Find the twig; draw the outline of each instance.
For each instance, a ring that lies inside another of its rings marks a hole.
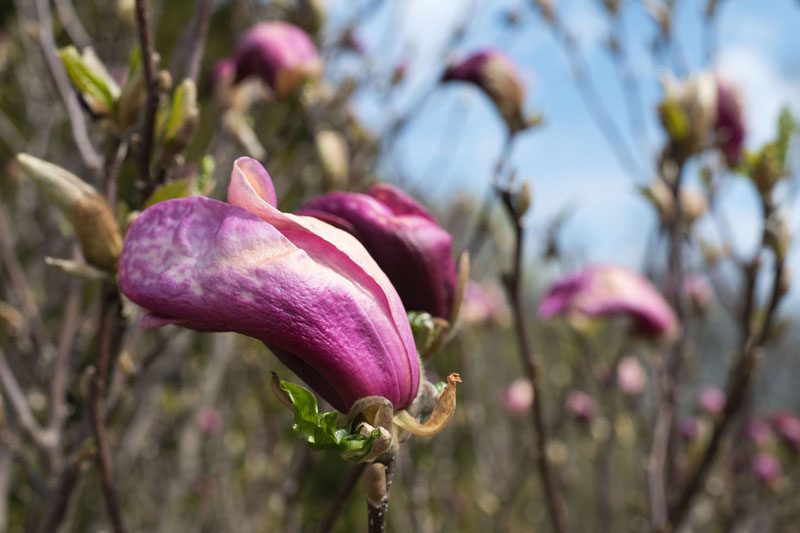
[[[386,529],[386,520],[390,493],[395,462],[394,457],[385,464],[376,463],[370,464],[365,481],[367,496],[368,520],[368,533],[385,533]],[[383,468],[383,475],[378,474],[376,479],[373,475],[379,468]]]
[[[38,423],[13,372],[7,363],[5,354],[0,348],[0,384],[2,384],[2,389],[9,401],[22,427],[36,445],[40,448],[45,451],[49,448],[45,433]]]
[[[515,208],[512,194],[508,189],[498,190],[501,199],[514,227],[515,241],[512,269],[505,279],[506,288],[511,304],[518,344],[523,365],[534,390],[534,400],[532,412],[537,448],[537,464],[540,478],[547,505],[548,515],[554,530],[558,533],[565,533],[568,529],[563,503],[547,457],[548,435],[544,419],[543,396],[539,380],[539,372],[534,359],[531,343],[525,324],[525,315],[522,303],[521,286],[523,259],[524,228],[523,223]]]
[[[97,463],[101,474],[103,490],[106,506],[113,529],[117,533],[124,533],[125,529],[123,524],[118,497],[114,488],[111,456],[105,424],[105,395],[113,333],[118,316],[119,308],[119,299],[114,288],[106,287],[102,296],[100,323],[95,370],[92,382],[90,402],[92,428],[97,448]]]
[[[92,40],[81,23],[70,0],[54,0],[57,12],[61,22],[73,43],[80,49],[90,46]]]
[[[140,158],[140,179],[146,190],[152,189],[155,185],[152,181],[150,173],[150,164],[153,147],[153,141],[155,118],[158,106],[158,80],[154,53],[154,47],[150,13],[147,0],[136,0],[136,16],[147,94]]]
[[[351,468],[344,482],[325,516],[320,529],[320,533],[327,533],[331,531],[341,513],[344,504],[366,468],[368,463],[358,463]]]
[[[197,82],[199,75],[205,48],[209,24],[209,20],[211,0],[198,0],[196,22],[193,33],[193,38],[190,57],[186,67],[185,77]]]
[[[39,43],[46,61],[59,93],[65,105],[68,115],[74,139],[79,152],[86,167],[96,173],[100,171],[102,163],[102,159],[92,144],[89,137],[83,113],[63,66],[56,53],[56,45],[53,37],[52,20],[48,0],[36,0],[36,9],[39,25]]]

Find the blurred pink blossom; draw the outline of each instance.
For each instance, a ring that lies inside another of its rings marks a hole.
[[[510,320],[510,313],[502,289],[494,282],[484,282],[480,283],[470,280],[466,287],[460,317],[461,322],[468,325],[507,325]]]
[[[591,421],[596,413],[596,404],[593,398],[584,392],[579,390],[574,390],[569,392],[566,398],[565,403],[566,408],[582,422],[587,423]]]
[[[219,411],[213,407],[208,406],[202,408],[197,414],[197,423],[203,432],[210,435],[216,434],[220,429],[222,425],[222,417]]]
[[[699,393],[699,403],[702,409],[707,413],[714,416],[719,415],[724,409],[726,401],[726,397],[723,391],[714,386],[704,386]]]
[[[772,425],[777,434],[796,451],[800,451],[800,420],[790,412],[785,410],[779,410],[772,414],[771,419]]]
[[[683,293],[689,300],[694,308],[699,311],[705,311],[708,307],[714,298],[714,289],[708,279],[698,274],[688,274],[683,281]]]
[[[700,434],[701,425],[699,417],[688,417],[683,419],[679,423],[679,432],[686,440],[695,440]]]
[[[525,413],[531,408],[534,400],[534,390],[530,380],[523,378],[517,378],[507,387],[504,395],[505,405],[507,409],[511,414],[518,415]]]
[[[622,392],[628,395],[637,395],[643,392],[647,384],[648,379],[646,372],[637,358],[633,356],[626,356],[619,361],[616,371],[616,377],[617,383]]]
[[[781,466],[775,457],[765,452],[760,452],[752,459],[751,468],[761,482],[765,485],[770,485],[781,477]]]
[[[762,419],[754,418],[747,421],[746,432],[751,441],[757,446],[761,447],[767,444],[772,439],[772,431],[769,424]]]

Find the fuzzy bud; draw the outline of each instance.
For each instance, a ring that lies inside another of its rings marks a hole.
[[[108,271],[115,271],[117,260],[122,249],[122,239],[117,222],[110,207],[104,197],[92,187],[73,174],[59,167],[24,153],[19,153],[17,157],[17,161],[26,174],[33,180],[44,194],[61,209],[74,226],[77,238],[85,258],[89,264]]]
[[[346,183],[349,175],[349,152],[346,140],[341,134],[334,130],[321,130],[314,137],[316,151],[320,161],[326,182],[326,188],[330,190],[340,188]]]

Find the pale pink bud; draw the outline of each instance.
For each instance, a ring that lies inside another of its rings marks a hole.
[[[506,409],[513,415],[519,415],[528,411],[532,406],[534,399],[534,390],[530,380],[523,378],[516,378],[507,388],[504,397]]]
[[[699,397],[699,402],[702,409],[707,413],[713,416],[719,415],[725,407],[726,399],[725,393],[715,386],[705,386],[700,390]]]
[[[222,423],[222,418],[220,413],[215,407],[204,407],[197,413],[197,424],[204,433],[211,435],[215,434],[220,430]]]
[[[566,408],[580,421],[584,423],[590,422],[596,413],[596,404],[592,397],[580,390],[573,390],[568,393],[565,403]]]
[[[643,392],[647,384],[647,374],[638,359],[632,355],[622,358],[617,366],[616,374],[617,384],[623,392],[628,395],[637,395]]]

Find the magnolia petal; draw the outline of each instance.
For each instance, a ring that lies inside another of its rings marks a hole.
[[[431,436],[436,434],[446,427],[454,415],[456,407],[456,383],[462,382],[458,373],[452,373],[447,378],[447,383],[438,400],[430,417],[424,424],[420,424],[406,411],[402,411],[396,414],[393,420],[395,425],[415,435],[422,436]]]

